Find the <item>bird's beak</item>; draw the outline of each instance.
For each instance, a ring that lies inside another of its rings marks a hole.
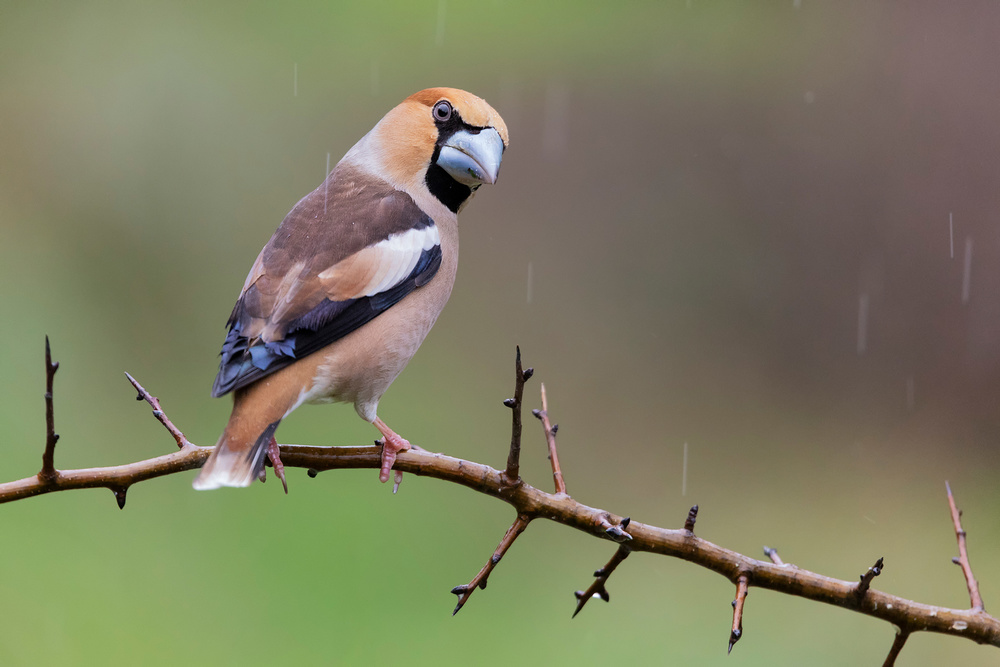
[[[493,128],[487,128],[475,134],[463,130],[453,134],[441,148],[437,163],[456,180],[468,186],[473,187],[483,184],[495,184],[501,162],[504,145],[499,133]]]

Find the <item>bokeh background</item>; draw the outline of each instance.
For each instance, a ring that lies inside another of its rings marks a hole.
[[[174,445],[122,377],[127,369],[151,390],[193,442],[213,444],[227,417],[229,402],[208,398],[227,316],[251,262],[285,213],[380,116],[411,92],[433,85],[464,87],[487,98],[507,120],[512,140],[497,187],[485,188],[462,214],[462,266],[451,302],[416,358],[386,396],[379,414],[423,447],[499,466],[506,460],[514,344],[547,385],[569,491],[579,501],[675,528],[697,502],[700,536],[753,556],[774,545],[788,562],[850,580],[883,555],[887,566],[875,587],[931,604],[968,606],[943,490],[949,479],[965,512],[972,560],[989,610],[1000,600],[1000,187],[1000,5],[989,2],[532,2],[431,0],[381,3],[5,2],[0,11],[0,416],[4,481],[34,474],[43,448],[43,335],[49,334],[62,368],[55,383],[60,468],[118,464],[171,452]],[[273,482],[241,491],[195,493],[188,473],[135,486],[123,512],[104,489],[51,495],[2,507],[0,664],[612,664],[879,665],[893,640],[889,625],[838,609],[754,589],[748,600],[743,641],[726,657],[733,585],[686,562],[637,554],[613,576],[611,605],[595,602],[571,622],[574,598],[614,546],[541,520],[530,526],[481,592],[453,619],[451,587],[470,580],[514,518],[507,506],[445,483],[408,476],[395,498],[372,471],[327,472],[314,481],[294,469],[287,498]],[[279,441],[330,445],[367,443],[377,434],[347,407],[304,407],[282,425]],[[919,634],[910,639],[900,665],[997,664],[1000,653],[952,638]],[[544,489],[551,484],[540,431],[532,419],[526,432],[523,474]]]

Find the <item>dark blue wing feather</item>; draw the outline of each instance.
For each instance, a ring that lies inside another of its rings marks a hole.
[[[231,318],[231,328],[222,347],[220,369],[212,389],[212,397],[218,397],[256,381],[336,341],[362,326],[390,308],[414,290],[431,280],[440,267],[442,255],[441,246],[434,246],[422,253],[415,267],[408,277],[394,286],[373,296],[341,301],[324,300],[305,314],[290,322],[283,339],[269,342],[257,341],[252,345],[242,333],[241,318]]]

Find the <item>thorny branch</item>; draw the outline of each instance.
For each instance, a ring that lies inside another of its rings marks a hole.
[[[764,545],[763,550],[766,556],[775,564],[780,566],[785,564],[777,552],[777,550]]]
[[[864,598],[865,593],[869,590],[871,582],[875,577],[880,575],[883,567],[883,558],[880,557],[872,567],[868,569],[866,573],[861,576],[858,584],[855,590],[855,596],[859,601]]]
[[[547,397],[544,382],[541,386],[541,394],[542,410],[532,410],[535,417],[539,419],[542,423],[547,444],[552,468],[556,494],[566,494],[566,488],[558,458],[556,443],[555,438],[558,431],[558,424],[552,424],[548,415]]]
[[[910,633],[909,631],[896,630],[897,632],[889,652],[883,664],[883,667],[892,667],[895,665],[895,661],[909,637]]]
[[[984,610],[984,605],[979,591],[978,584],[973,574],[969,561],[966,541],[967,535],[961,524],[961,512],[957,507],[949,483],[946,481],[946,487],[949,505],[959,549],[959,556],[952,561],[961,566],[968,588],[970,599],[971,609],[979,611]]]
[[[606,602],[610,602],[610,596],[606,588],[606,584],[611,575],[621,562],[625,560],[631,552],[630,548],[622,544],[605,566],[594,572],[595,580],[586,591],[576,591],[577,605],[573,613],[573,618],[579,613],[590,599],[598,597]]]
[[[513,398],[504,399],[504,405],[510,408],[512,412],[512,421],[510,449],[505,474],[511,484],[516,484],[519,479],[519,463],[522,429],[522,401],[525,382],[533,376],[533,368],[522,369],[519,345],[516,349],[515,374],[515,390]]]
[[[54,432],[54,416],[53,393],[54,376],[59,367],[58,363],[52,363],[49,339],[46,335],[45,354],[46,382],[45,402],[46,410],[46,443],[43,455],[43,462],[42,467],[38,474],[39,479],[45,482],[53,482],[59,475],[54,466],[54,450],[60,436]]]
[[[632,551],[647,552],[686,560],[726,577],[737,586],[730,642],[741,639],[745,597],[751,586],[845,608],[889,622],[897,628],[897,635],[885,663],[891,666],[911,633],[923,631],[945,634],[1000,647],[1000,620],[986,613],[967,557],[966,536],[949,486],[948,494],[960,555],[954,560],[963,567],[972,605],[971,609],[952,609],[915,602],[870,588],[874,567],[857,582],[843,581],[782,563],[774,549],[764,548],[769,561],[761,561],[721,547],[694,535],[694,511],[682,529],[668,529],[634,521],[582,504],[565,494],[556,458],[552,458],[558,493],[549,494],[522,481],[514,484],[505,470],[418,449],[400,453],[395,464],[396,470],[456,483],[510,504],[518,516],[483,570],[466,586],[454,590],[460,596],[459,609],[475,587],[485,587],[486,580],[506,551],[531,520],[544,518],[621,545],[607,565],[596,573],[591,595],[579,594],[577,611],[596,593],[607,599],[605,584],[611,573]],[[131,485],[153,478],[202,467],[212,448],[192,445],[168,419],[156,399],[130,377],[140,399],[151,404],[155,417],[168,429],[180,449],[170,454],[121,466],[57,471],[52,460],[55,442],[51,406],[52,380],[57,366],[46,356],[46,405],[47,435],[43,468],[36,476],[0,484],[0,504],[50,492],[87,488],[110,488],[120,507],[124,507],[125,493]],[[311,478],[324,470],[358,468],[378,469],[381,464],[380,447],[316,447],[279,444],[280,456],[286,467],[306,468]],[[555,454],[553,431],[543,420],[551,453]],[[527,381],[531,369],[518,376]]]
[[[749,584],[749,580],[748,575],[744,574],[739,576],[737,583],[737,589],[736,598],[732,601],[733,611],[733,620],[729,640],[727,653],[731,653],[732,649],[742,636],[743,630],[742,621],[745,602],[748,594]]]
[[[527,527],[533,517],[523,514],[519,514],[486,564],[468,585],[458,585],[450,591],[459,598],[452,615],[457,614],[465,604],[477,587],[484,590],[487,585],[489,575],[500,561],[516,539]]]

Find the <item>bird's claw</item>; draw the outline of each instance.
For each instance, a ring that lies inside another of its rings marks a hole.
[[[380,482],[384,483],[388,481],[390,476],[390,472],[395,462],[396,457],[399,452],[411,449],[411,445],[408,441],[394,433],[383,436],[381,444],[382,446],[380,476],[379,476]]]

